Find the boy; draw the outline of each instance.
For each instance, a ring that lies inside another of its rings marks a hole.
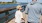
[[[19,5],[15,8],[17,8],[17,10],[15,14],[15,23],[21,23],[21,19],[23,19],[23,15],[21,11],[22,9],[23,8]]]

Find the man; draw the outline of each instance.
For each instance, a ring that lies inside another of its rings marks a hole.
[[[28,23],[39,23],[40,21],[39,22],[42,11],[42,7],[38,2],[37,4],[37,0],[32,0],[32,3],[29,3],[26,8],[25,11],[26,14],[28,14]]]

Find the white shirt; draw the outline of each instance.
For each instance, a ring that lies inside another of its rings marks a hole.
[[[23,18],[22,12],[19,10],[17,10],[15,14],[15,22],[21,22],[21,18]]]

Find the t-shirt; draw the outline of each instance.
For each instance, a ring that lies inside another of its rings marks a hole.
[[[42,5],[38,3],[33,4],[31,5],[32,4],[28,4],[25,10],[25,13],[28,13],[28,22],[39,22],[42,11]]]
[[[22,17],[23,19],[23,15],[21,11],[19,10],[17,10],[15,14],[15,22],[20,22],[21,20]]]

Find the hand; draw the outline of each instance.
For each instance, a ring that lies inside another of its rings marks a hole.
[[[25,21],[22,17],[21,19]]]
[[[25,20],[23,18],[20,19]]]

